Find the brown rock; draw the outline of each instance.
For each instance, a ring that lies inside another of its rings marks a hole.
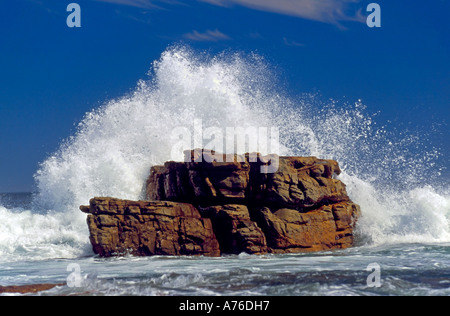
[[[220,245],[222,253],[237,254],[244,252],[252,254],[258,254],[267,253],[267,247],[265,235],[255,222],[251,220],[248,208],[244,205],[225,205],[221,206],[213,206],[201,209],[201,214],[206,218],[211,218],[214,230]]]
[[[62,286],[66,285],[62,283],[60,284],[34,284],[30,285],[10,286],[0,286],[0,294],[3,293],[17,293],[22,294],[35,293],[52,289],[58,286]]]
[[[349,200],[345,185],[339,180],[333,179],[333,175],[340,175],[340,170],[336,162],[331,160],[323,160],[312,157],[279,157],[279,170],[273,174],[261,175],[256,174],[255,181],[252,182],[252,190],[253,196],[259,200],[262,205],[278,208],[283,207],[301,210],[326,204]]]
[[[189,204],[169,202],[131,201],[109,198],[95,198],[90,201],[90,208],[84,207],[80,208],[89,213],[87,220],[94,252],[104,257],[129,253],[142,256],[153,255],[195,255],[216,256],[220,255],[219,245],[212,229],[211,219],[202,218],[196,208]]]
[[[360,213],[359,207],[351,202],[344,202],[331,206],[327,205],[305,213],[301,213],[296,210],[290,209],[280,209],[274,213],[268,208],[262,208],[255,215],[257,223],[262,229],[267,239],[267,246],[274,252],[295,252],[316,251],[351,247],[353,244],[353,236],[352,231],[356,221]]]
[[[225,201],[231,203],[245,200],[245,192],[248,186],[250,170],[250,165],[246,162],[208,162],[205,160],[201,162],[194,161],[186,163],[168,162],[163,166],[156,166],[151,168],[151,173],[147,183],[147,198],[150,200],[157,200],[180,201],[197,204],[210,205],[220,204]]]
[[[266,206],[285,207],[299,209],[314,207],[321,205],[349,200],[345,185],[339,180],[333,179],[333,175],[341,172],[336,161],[318,159],[314,157],[278,157],[278,170],[274,173],[261,173],[261,167],[264,163],[260,154],[230,155],[222,155],[221,162],[216,161],[218,155],[211,157],[209,152],[195,150],[185,153],[192,161],[183,163],[173,162],[168,162],[163,166],[152,167],[150,176],[147,182],[147,199],[152,200],[164,200],[191,203],[195,205],[251,204],[256,203]],[[257,159],[252,162],[252,155]],[[226,161],[233,157],[233,162]],[[203,152],[203,159],[200,158]]]
[[[341,173],[337,162],[310,157],[279,157],[271,154],[271,161],[257,153],[241,155],[225,155],[205,150],[186,151],[187,162],[168,162],[163,166],[153,166],[146,184],[147,201],[128,201],[109,198],[96,198],[91,200],[89,206],[81,206],[81,210],[89,214],[88,220],[91,242],[96,253],[102,256],[129,253],[137,255],[194,255],[217,256],[222,253],[233,254],[244,252],[252,254],[316,251],[352,247],[354,240],[353,230],[360,213],[359,206],[350,201],[344,184],[333,176]]]

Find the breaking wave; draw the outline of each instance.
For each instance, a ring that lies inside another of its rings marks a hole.
[[[255,54],[225,53],[213,56],[196,52],[184,46],[175,46],[166,50],[150,69],[148,79],[139,81],[133,92],[89,112],[79,124],[77,133],[61,144],[60,149],[42,163],[35,176],[38,191],[31,210],[15,211],[0,207],[0,231],[4,236],[0,242],[1,256],[22,253],[34,253],[36,249],[48,249],[39,256],[76,256],[89,251],[85,215],[78,210],[79,205],[86,205],[93,196],[110,196],[127,199],[139,199],[143,197],[143,185],[152,165],[162,163],[173,158],[172,149],[179,139],[173,136],[173,130],[182,126],[193,130],[195,121],[201,120],[203,129],[235,127],[277,127],[279,131],[279,155],[309,155],[338,160],[343,170],[342,179],[347,185],[350,197],[361,205],[363,215],[358,225],[359,240],[362,245],[411,242],[450,242],[450,196],[448,186],[430,181],[439,177],[440,169],[435,163],[440,154],[438,148],[424,151],[420,145],[428,141],[423,137],[396,132],[377,124],[375,115],[370,114],[360,99],[353,103],[323,100],[317,95],[306,94],[299,96],[288,95],[276,78],[276,74],[264,58]]]

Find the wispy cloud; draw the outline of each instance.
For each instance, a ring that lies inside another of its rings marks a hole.
[[[159,9],[163,8],[157,4],[181,4],[183,3],[177,0],[93,0],[95,1],[104,2],[123,5],[146,9]]]
[[[304,47],[305,45],[296,41],[288,39],[289,38],[283,37],[283,41],[286,46],[295,47]]]
[[[221,32],[217,29],[213,31],[208,29],[205,33],[201,33],[196,30],[193,31],[184,35],[184,38],[190,40],[194,41],[207,42],[216,42],[226,40],[231,40],[231,38],[227,35]]]
[[[321,22],[339,25],[340,21],[348,21],[365,22],[365,17],[362,13],[361,5],[362,0],[196,0],[199,2],[209,3],[209,4],[228,8],[237,5],[243,6],[254,10],[265,11]],[[191,5],[194,0],[100,0],[93,0],[97,1],[130,6],[146,9],[162,9],[164,5]]]
[[[146,0],[95,0],[95,1],[111,3],[115,4],[119,4],[124,5],[131,6],[135,7],[148,9],[152,8],[156,8],[159,6],[154,5],[152,1]]]
[[[234,5],[241,5],[253,9],[262,11],[271,12],[327,23],[335,24],[339,24],[339,21],[351,21],[364,22],[365,20],[361,13],[361,9],[359,10],[352,9],[352,5],[359,3],[362,0],[197,0],[215,5],[225,7],[230,7]]]

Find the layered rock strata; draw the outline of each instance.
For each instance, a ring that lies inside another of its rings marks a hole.
[[[104,257],[116,255],[132,254],[140,256],[163,255],[170,255],[174,256],[189,255],[220,256],[219,245],[212,228],[211,219],[202,218],[198,210],[190,204],[167,202],[143,201],[130,201],[111,198],[95,198],[90,201],[90,207],[81,207],[82,211],[88,213],[87,221],[90,233],[90,239],[94,252]]]
[[[314,251],[352,247],[354,240],[353,230],[361,209],[348,198],[345,184],[334,177],[341,172],[337,162],[310,157],[263,157],[258,154],[252,154],[227,156],[204,150],[194,150],[186,153],[188,162],[168,162],[163,166],[153,166],[146,184],[147,201],[134,202],[107,198],[92,198],[89,207],[83,205],[82,210],[89,213],[88,222],[94,251],[103,256],[130,252],[137,255],[195,255],[216,256],[222,254],[237,254],[243,252],[254,254]],[[268,164],[276,164],[275,172],[266,172]]]

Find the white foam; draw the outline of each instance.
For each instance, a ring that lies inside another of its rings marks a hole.
[[[362,214],[357,226],[359,235],[366,242],[377,245],[384,244],[411,243],[446,243],[450,242],[450,194],[443,192],[438,193],[436,189],[430,186],[426,186],[414,188],[378,188],[370,183],[344,173],[340,178],[346,183],[350,197],[361,206]]]
[[[63,213],[42,215],[34,213],[29,210],[20,210],[11,211],[0,206],[0,262],[35,260],[43,260],[51,258],[74,258],[90,252],[88,246],[89,242],[87,229],[78,222],[74,222],[68,219]]]

